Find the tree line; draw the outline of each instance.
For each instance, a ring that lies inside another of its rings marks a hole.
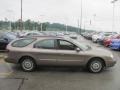
[[[43,31],[52,30],[50,31],[54,30],[65,31],[66,29],[66,25],[58,23],[53,23],[47,22],[41,23],[33,21],[29,19],[27,20],[22,22],[23,30],[36,30],[41,31],[42,28],[42,32]],[[20,20],[16,20],[18,21],[13,21],[15,22],[11,21],[13,22],[7,21],[0,21],[0,30],[11,30],[9,29],[14,30],[20,30],[20,25],[21,27],[20,22]],[[80,29],[76,27],[71,26],[67,26],[67,30],[70,31],[79,32]],[[42,23],[42,27],[41,29],[41,25]]]

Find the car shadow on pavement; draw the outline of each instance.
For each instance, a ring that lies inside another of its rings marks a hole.
[[[30,73],[45,73],[45,72],[54,72],[54,73],[63,72],[63,73],[91,73],[86,68],[80,67],[78,66],[78,67],[77,66],[76,67],[73,67],[73,66],[38,66],[33,72],[30,72]],[[24,73],[25,71],[23,71],[21,68],[20,65],[12,65],[12,67],[11,67],[16,74],[18,72],[19,73],[19,72],[22,73],[23,72]],[[105,69],[102,71],[102,73],[108,72],[111,71],[111,69]],[[29,72],[28,72],[29,73]],[[99,74],[99,73],[98,74]]]
[[[75,67],[69,66],[70,67],[62,66],[37,66],[37,68],[32,72],[45,72],[49,71],[54,72],[86,72],[87,70],[83,68],[79,67]],[[12,65],[12,69],[16,72],[16,71],[25,72],[21,69],[20,65]]]

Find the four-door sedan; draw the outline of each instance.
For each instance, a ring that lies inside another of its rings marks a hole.
[[[98,48],[94,48],[87,45],[82,44],[79,42],[69,38],[57,37],[35,37],[33,38],[25,38],[13,41],[7,46],[8,54],[7,59],[6,57],[5,61],[11,63],[20,64],[23,70],[26,71],[33,71],[36,67],[38,65],[42,65],[67,66],[81,66],[85,67],[91,72],[96,73],[101,72],[104,68],[105,67],[110,67],[114,66],[116,62],[114,59],[113,54],[109,51]]]

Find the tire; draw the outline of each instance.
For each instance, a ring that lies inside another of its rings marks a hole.
[[[98,58],[96,58],[92,59],[88,64],[87,67],[89,71],[90,72],[94,73],[98,73],[102,71],[104,67],[104,64],[102,60]]]
[[[33,71],[36,67],[36,63],[35,62],[32,58],[28,57],[24,57],[26,58],[23,58],[20,64],[21,64],[21,67],[24,71],[29,72]]]

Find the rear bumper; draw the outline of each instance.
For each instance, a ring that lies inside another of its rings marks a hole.
[[[3,60],[5,60],[5,62],[17,64],[19,62],[17,60],[10,58],[7,57]]]

